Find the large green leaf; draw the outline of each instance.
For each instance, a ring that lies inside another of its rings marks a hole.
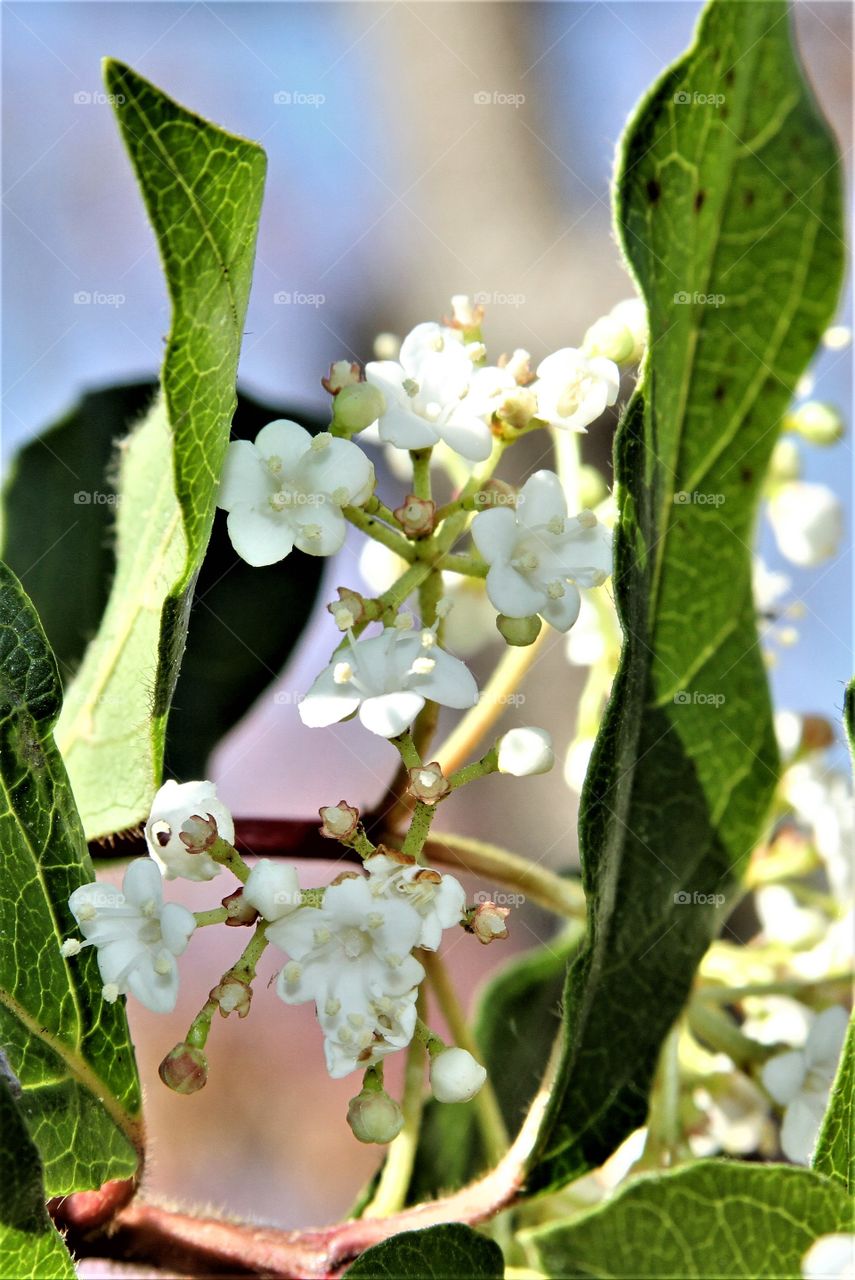
[[[112,541],[115,517],[113,477],[118,442],[156,397],[156,383],[143,382],[85,393],[76,408],[27,445],[15,459],[5,491],[5,559],[21,580],[36,607],[66,681],[77,668],[107,606],[113,569]],[[181,778],[204,776],[206,761],[214,746],[245,712],[282,667],[298,638],[317,591],[324,561],[295,552],[280,565],[255,570],[235,555],[222,520],[216,521],[196,585],[188,641],[168,723],[165,754],[167,768]],[[240,393],[232,428],[232,437],[252,440],[263,425],[275,418],[295,417],[311,430],[321,429],[321,424],[283,408],[270,407]],[[283,607],[271,611],[268,602],[274,590]],[[67,583],[75,582],[74,603],[69,602]]]
[[[841,1183],[851,1194],[855,1195],[855,1018],[851,1018],[847,1037],[812,1161],[813,1167],[820,1173]]]
[[[41,1163],[7,1080],[0,1074],[0,1203],[0,1251],[3,1261],[3,1274],[24,1280],[31,1277],[35,1280],[74,1280],[75,1270],[72,1261],[46,1211]]]
[[[0,1045],[21,1088],[20,1109],[43,1162],[48,1195],[59,1195],[132,1175],[137,1167],[136,1147],[140,1140],[140,1092],[123,1004],[104,1004],[94,950],[86,949],[71,962],[61,957],[60,941],[77,929],[66,904],[74,888],[95,878],[64,767],[51,735],[62,700],[57,669],[39,620],[15,576],[0,564],[0,782],[3,798],[0,827],[3,873],[0,906]]]
[[[101,625],[68,692],[58,736],[89,838],[130,827],[142,818],[161,775],[167,717],[184,647],[192,588],[209,538],[218,481],[235,405],[235,380],[251,277],[265,168],[264,152],[257,145],[231,135],[182,108],[126,66],[108,60],[104,76],[158,241],[172,306],[172,323],[161,376],[163,396],[124,448],[117,489],[116,574]]]
[[[465,1225],[453,1223],[416,1231],[404,1232],[368,1249],[343,1273],[347,1277],[357,1280],[457,1280],[461,1277],[471,1277],[475,1280],[497,1280],[504,1275],[504,1262],[500,1247]]]
[[[571,1220],[533,1232],[531,1236],[546,1274],[560,1278],[596,1277],[600,1280],[685,1280],[690,1277],[749,1280],[761,1277],[800,1280],[800,1260],[818,1235],[851,1230],[852,1205],[842,1188],[808,1170],[787,1166],[757,1166],[724,1161],[702,1161],[667,1173],[638,1177],[606,1203]]]
[[[794,59],[786,8],[775,0],[713,0],[705,12],[692,48],[655,86],[629,124],[619,157],[616,204],[617,229],[648,305],[651,339],[639,389],[619,429],[615,458],[620,513],[615,546],[615,593],[625,638],[621,662],[584,790],[579,830],[589,921],[588,943],[568,977],[564,1052],[531,1185],[552,1186],[600,1163],[645,1116],[647,1093],[660,1044],[687,997],[695,968],[717,930],[765,816],[778,765],[766,680],[755,628],[750,574],[756,500],[779,420],[834,308],[841,276],[840,195],[836,148]]]

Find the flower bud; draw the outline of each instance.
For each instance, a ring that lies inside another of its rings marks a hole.
[[[497,742],[498,756],[497,764],[499,772],[519,777],[547,773],[554,765],[554,755],[551,736],[546,730],[532,727],[520,727],[509,731]]]
[[[818,401],[808,401],[786,416],[783,423],[783,429],[796,433],[809,442],[818,446],[830,445],[840,440],[844,434],[844,424],[841,414],[831,405]]]
[[[648,326],[646,305],[641,298],[636,297],[623,300],[615,305],[609,313],[610,318],[625,325],[633,337],[633,350],[623,363],[637,364],[641,359],[648,341]]]
[[[487,1077],[487,1072],[468,1051],[455,1047],[443,1050],[430,1060],[430,1081],[433,1095],[440,1103],[456,1103],[469,1101],[479,1092]]]
[[[801,463],[798,447],[794,441],[786,439],[781,439],[776,442],[771,455],[768,472],[768,480],[773,485],[777,482],[785,482],[798,479],[801,473]]]
[[[508,937],[506,919],[509,914],[509,908],[499,906],[489,900],[478,904],[472,911],[467,913],[464,923],[465,930],[477,937],[482,944],[486,945],[495,940],[502,940]]]
[[[243,1020],[247,1016],[250,1010],[252,995],[252,989],[249,983],[232,975],[227,975],[209,992],[209,999],[213,1001],[218,1005],[221,1016],[226,1017],[231,1013],[237,1012],[239,1018]]]
[[[335,806],[322,807],[318,812],[323,822],[319,832],[324,838],[347,841],[356,833],[359,822],[359,810],[342,800]]]
[[[531,357],[529,352],[523,349],[515,349],[511,355],[504,354],[500,356],[497,362],[498,367],[506,369],[515,380],[519,386],[524,386],[533,381],[536,376],[531,369],[530,364]]]
[[[451,792],[451,787],[440,766],[437,762],[433,762],[409,770],[409,778],[408,791],[411,796],[427,804],[434,804],[445,798]]]
[[[366,382],[345,386],[336,396],[333,405],[333,425],[341,431],[349,435],[358,433],[374,423],[386,410],[386,402],[383,393],[375,386]]]
[[[242,886],[230,894],[222,899],[222,906],[226,908],[228,914],[225,924],[232,927],[252,926],[260,916],[258,910],[245,900]]]
[[[618,363],[626,363],[633,354],[635,344],[632,332],[620,318],[610,315],[598,319],[585,333],[581,348],[588,357],[604,357]]]
[[[347,631],[363,619],[365,612],[365,598],[359,593],[353,591],[346,587],[338,587],[339,600],[330,602],[326,607],[340,631]]]
[[[192,1094],[203,1088],[207,1081],[207,1059],[202,1050],[185,1043],[179,1043],[165,1056],[158,1069],[158,1074],[165,1085],[179,1094]]]
[[[542,623],[538,614],[523,618],[512,618],[499,613],[496,619],[496,625],[500,633],[509,645],[523,647],[530,645],[536,640],[542,627]]]
[[[406,534],[411,537],[421,537],[429,535],[432,531],[435,523],[436,506],[434,502],[428,499],[421,499],[412,494],[408,494],[403,504],[395,509],[393,513]]]
[[[400,352],[401,340],[399,336],[390,332],[382,332],[376,335],[373,344],[373,353],[376,360],[397,360]]]
[[[244,901],[256,909],[266,921],[277,921],[300,906],[301,892],[296,869],[292,865],[261,858],[251,870],[243,891]]]
[[[769,502],[769,517],[780,553],[797,565],[807,567],[817,565],[835,554],[843,535],[843,519],[841,505],[832,490],[825,485],[800,481],[793,481],[780,487]]]
[[[453,295],[451,299],[452,313],[452,319],[448,322],[450,327],[458,328],[464,330],[479,329],[484,319],[484,307],[479,304],[474,304],[468,295]]]
[[[322,386],[333,396],[337,396],[344,388],[358,384],[361,380],[361,372],[358,364],[349,362],[344,359],[331,364],[329,375],[321,379]]]
[[[403,1126],[404,1119],[402,1111],[398,1103],[383,1091],[364,1089],[348,1103],[347,1122],[358,1141],[369,1144],[385,1144],[391,1142],[398,1134]]]

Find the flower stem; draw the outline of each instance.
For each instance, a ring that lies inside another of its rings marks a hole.
[[[804,1003],[825,999],[838,993],[845,994],[852,982],[852,972],[841,972],[818,979],[806,979],[798,978],[747,984],[743,986],[730,987],[714,985],[703,985],[697,988],[695,993],[696,999],[718,1004],[732,1004],[746,998],[779,995],[796,997]]]
[[[412,1175],[418,1143],[423,1106],[423,1092],[425,1049],[420,1039],[415,1035],[408,1048],[404,1076],[404,1084],[401,1105],[404,1121],[401,1131],[389,1146],[385,1162],[374,1195],[360,1216],[369,1218],[385,1217],[400,1211],[404,1206]]]
[[[482,693],[478,703],[468,711],[434,755],[447,776],[456,771],[477,748],[504,712],[510,696],[517,691],[523,677],[536,660],[542,649],[549,631],[549,627],[543,627],[536,640],[527,647],[509,647],[501,659]]]
[[[457,867],[479,877],[519,889],[527,899],[563,917],[578,920],[585,920],[586,906],[584,893],[578,880],[558,876],[552,871],[497,846],[473,838],[443,833],[429,837],[425,844],[425,852],[430,862],[436,862]]]
[[[447,553],[437,561],[437,567],[443,571],[451,571],[456,573],[473,577],[486,578],[490,566],[485,562],[470,555]]]
[[[233,846],[223,839],[219,837],[209,852],[212,860],[230,870],[234,876],[244,884],[248,879],[251,870]]]
[[[193,912],[197,927],[203,927],[209,925],[222,923],[229,918],[227,908],[221,907],[203,911]]]
[[[427,804],[422,801],[417,801],[414,807],[410,825],[402,845],[402,853],[414,857],[417,861],[424,862],[423,848],[430,831],[431,824],[435,815],[436,805]]]
[[[497,770],[497,764],[498,754],[494,746],[479,760],[464,766],[451,775],[449,782],[452,788],[459,788],[476,779],[489,775]]]
[[[442,1014],[448,1026],[456,1045],[466,1050],[480,1061],[480,1050],[471,1033],[464,1010],[460,1004],[444,963],[436,952],[423,952],[421,958]],[[489,1078],[474,1099],[479,1126],[490,1165],[497,1165],[508,1149],[509,1139],[498,1101]]]
[[[432,451],[431,447],[426,449],[410,450],[410,456],[413,467],[413,492],[416,497],[423,500],[430,500],[432,495],[431,487],[430,463]]]
[[[415,559],[415,552],[411,543],[406,539],[373,516],[369,515],[360,508],[350,506],[343,508],[343,514],[348,521],[368,536],[383,544],[406,561],[411,562]]]

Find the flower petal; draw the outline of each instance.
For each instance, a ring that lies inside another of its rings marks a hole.
[[[423,697],[454,709],[466,709],[476,704],[479,696],[477,684],[473,675],[465,663],[435,646],[429,652],[435,664],[431,672],[424,675],[412,675],[408,677],[408,687]]]
[[[508,561],[513,555],[519,533],[514,511],[508,507],[496,507],[481,512],[476,515],[471,527],[472,537],[476,547],[486,562],[490,564],[500,561]]]
[[[509,617],[527,617],[540,612],[547,599],[546,592],[530,583],[523,575],[506,563],[496,563],[490,568],[486,580],[487,593],[495,608],[501,613]]]
[[[321,556],[329,556],[338,552],[344,544],[346,535],[347,525],[339,507],[331,501],[326,500],[299,509],[299,515],[290,517],[294,535],[294,543],[298,549],[307,554]]]
[[[373,489],[374,477],[374,466],[361,448],[351,441],[330,437],[322,448],[312,447],[304,454],[293,473],[295,486],[307,494],[324,494],[331,495],[342,490],[346,496],[338,505],[359,505],[368,499]]]
[[[270,475],[260,454],[255,445],[247,441],[233,441],[228,446],[217,497],[217,507],[229,511],[238,503],[254,505],[265,501],[271,490]]]
[[[302,457],[311,445],[311,436],[307,430],[292,420],[275,420],[263,427],[256,437],[255,446],[265,461],[271,458],[278,458],[281,464],[281,475],[288,476],[293,473]]]
[[[379,433],[382,441],[400,448],[411,449],[430,447],[436,444],[439,438],[437,430],[429,423],[405,406],[391,405],[379,420]]]
[[[364,727],[377,735],[388,738],[396,736],[410,727],[425,703],[425,697],[419,693],[403,690],[390,693],[369,698],[362,702],[359,711],[359,718]]]
[[[230,510],[227,523],[228,533],[234,549],[241,558],[254,567],[260,567],[278,562],[288,555],[294,545],[294,536],[288,521],[272,512],[265,514],[244,503],[239,503]]]
[[[160,907],[162,900],[162,875],[156,864],[149,857],[140,857],[131,861],[125,873],[123,881],[123,890],[126,900],[136,908],[152,900]]]
[[[185,950],[192,935],[196,928],[196,921],[193,913],[183,906],[176,903],[167,903],[163,908],[161,915],[160,922],[164,945],[175,956],[180,956]]]
[[[581,597],[579,592],[573,584],[567,582],[564,586],[564,595],[556,599],[548,596],[546,602],[540,609],[540,614],[549,624],[562,633],[570,630],[577,620],[581,605]]]
[[[567,515],[566,498],[559,478],[555,472],[544,469],[533,474],[526,482],[520,492],[517,507],[517,523],[527,529],[548,524],[553,519],[566,519]]]
[[[437,428],[439,436],[446,445],[468,461],[484,461],[489,457],[492,449],[492,435],[489,428],[481,418],[466,412],[462,406],[451,415],[438,421]]]

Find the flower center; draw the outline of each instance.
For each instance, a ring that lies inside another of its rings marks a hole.
[[[594,381],[590,374],[580,371],[575,374],[565,383],[557,403],[558,412],[563,417],[568,417],[575,413],[592,389]]]
[[[339,941],[346,957],[350,959],[357,959],[372,947],[371,938],[361,929],[357,926],[347,926],[339,932]]]

